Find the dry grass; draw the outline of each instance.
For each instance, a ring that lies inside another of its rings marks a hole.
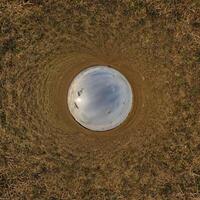
[[[72,0],[23,0],[0,0],[0,176],[0,199],[29,199],[70,200],[74,199],[87,200],[133,200],[152,199],[195,200],[200,199],[200,67],[200,4],[199,0],[148,0],[144,1],[136,0],[113,1],[97,0],[92,1]],[[63,82],[67,85],[73,73],[92,63],[107,63],[118,67],[125,71],[129,69],[134,71],[132,78],[138,88],[142,90],[140,110],[135,118],[129,120],[125,126],[102,136],[92,135],[75,124],[65,112],[63,96],[65,89]]]

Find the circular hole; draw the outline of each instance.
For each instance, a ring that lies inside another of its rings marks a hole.
[[[127,79],[118,71],[110,67],[106,66],[94,66],[86,69],[80,72],[73,80],[69,88],[68,93],[68,107],[72,115],[76,121],[84,127],[91,130],[96,131],[103,131],[110,130],[118,126],[125,121],[132,108],[133,98],[132,90],[130,85]]]

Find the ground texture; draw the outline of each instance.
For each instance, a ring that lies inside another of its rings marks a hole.
[[[117,0],[108,1],[102,0],[85,1],[81,0],[0,0],[0,199],[5,200],[26,199],[73,200],[166,200],[200,200],[200,4],[199,0],[125,0],[121,1]],[[135,100],[133,110],[126,122],[115,130],[100,134],[91,132],[81,127],[75,123],[66,106],[66,97],[67,89],[74,75],[84,68],[95,64],[104,64],[113,66],[126,75],[133,87]]]

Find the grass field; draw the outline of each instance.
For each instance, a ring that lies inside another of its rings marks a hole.
[[[98,0],[0,0],[0,200],[24,200],[36,199],[46,200],[181,200],[200,200],[200,0],[114,0],[110,1]],[[134,108],[132,113],[124,124],[113,130],[103,133],[94,133],[85,129],[74,122],[66,106],[66,99],[67,89],[74,75],[84,68],[96,64],[102,64],[114,66],[128,78],[132,85],[134,92]]]

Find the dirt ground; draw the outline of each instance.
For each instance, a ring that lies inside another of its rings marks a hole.
[[[161,200],[200,200],[200,0],[114,0],[110,1],[98,0],[0,0],[0,200],[28,200],[32,199],[43,200]],[[102,133],[96,133],[85,129],[76,123],[69,113],[66,103],[67,88],[75,75],[81,70],[95,64],[101,64],[110,65],[116,68],[126,76],[132,85],[134,93],[134,105],[133,110],[127,120],[119,127],[110,131]]]

